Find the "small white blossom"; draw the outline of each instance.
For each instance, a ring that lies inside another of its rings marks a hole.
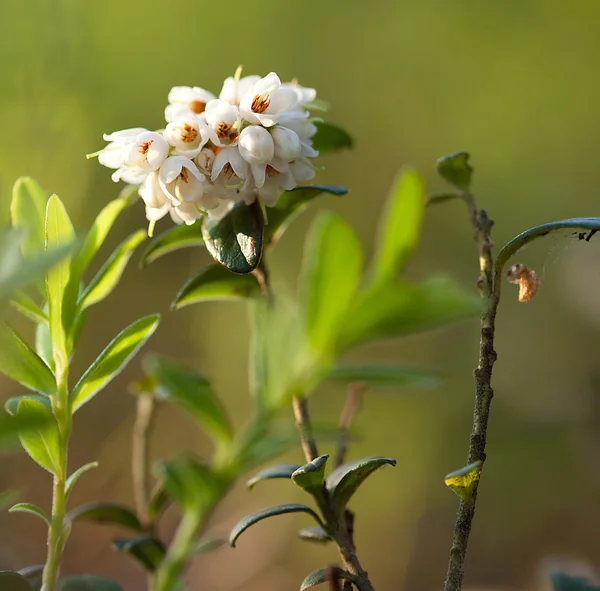
[[[174,205],[178,205],[185,201],[199,201],[202,197],[204,193],[204,182],[206,178],[189,158],[181,156],[170,156],[159,170],[159,183],[162,190]]]
[[[297,97],[295,92],[288,88],[281,88],[281,83],[279,77],[273,72],[272,72],[254,84],[244,93],[240,100],[240,111],[244,119],[251,123],[261,124],[266,127],[275,125],[284,111],[293,109],[297,102]]]
[[[266,168],[268,164],[274,157],[274,142],[269,132],[264,128],[260,126],[249,126],[241,132],[239,142],[239,151],[244,160],[249,163],[256,187],[259,188],[263,186],[265,181]]]
[[[149,131],[144,131],[136,136],[132,142],[128,142],[123,148],[121,156],[121,167],[111,176],[115,182],[122,180],[132,184],[136,184],[142,182],[150,172],[154,171],[161,167],[168,155],[169,150],[169,146],[167,142],[161,134]]]
[[[171,217],[175,223],[180,224],[185,223],[186,225],[190,225],[194,224],[196,220],[200,219],[206,215],[206,211],[202,210],[198,204],[194,202],[182,202],[182,203],[169,209]]]
[[[260,76],[254,75],[250,75],[238,80],[236,77],[228,77],[225,81],[218,98],[238,106],[241,97],[255,84],[260,80]]]
[[[285,83],[281,84],[281,88],[286,89],[290,89],[296,94],[298,105],[301,106],[307,105],[313,102],[316,98],[317,93],[316,89],[312,88],[304,87],[295,82]]]
[[[299,137],[294,131],[286,127],[277,126],[272,129],[271,134],[274,142],[275,152],[275,156],[289,162],[300,156],[302,149],[302,145]]]
[[[238,182],[229,183],[232,185],[240,185],[239,181],[245,179],[248,173],[249,164],[243,158],[238,147],[230,147],[221,149],[214,159],[212,169],[211,180],[215,181],[219,175],[223,172],[225,176],[229,177],[233,176],[237,177]]]
[[[201,88],[196,87],[178,86],[172,88],[168,96],[169,105],[165,108],[165,118],[168,123],[182,116],[187,116],[193,114],[198,115],[204,112],[207,104],[216,97],[213,94]]]
[[[177,154],[191,158],[195,157],[209,140],[208,126],[203,120],[194,116],[188,115],[179,117],[168,124],[163,134],[171,146],[175,147]]]
[[[146,210],[146,217],[151,223],[157,221],[166,215],[169,211],[171,207],[171,203],[169,199],[162,190],[160,186],[157,171],[152,171],[146,178],[140,187],[138,193],[144,202]]]
[[[315,168],[311,165],[309,160],[305,158],[299,158],[289,164],[290,170],[296,182],[302,182],[306,181],[311,180],[315,177],[316,173]]]
[[[148,131],[144,128],[131,128],[103,135],[104,140],[110,142],[104,149],[97,153],[99,161],[102,165],[112,169],[118,169],[122,166],[123,151],[127,146],[134,142],[136,137],[141,133]],[[87,156],[91,157],[92,155]]]
[[[206,121],[209,127],[210,138],[212,142],[221,147],[228,146],[237,142],[240,132],[241,123],[239,111],[237,107],[224,100],[216,99],[208,103],[205,114]]]

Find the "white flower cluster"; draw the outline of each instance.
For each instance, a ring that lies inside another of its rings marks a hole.
[[[169,93],[165,116],[167,123],[165,130],[152,131],[142,128],[134,128],[103,135],[109,146],[97,153],[100,163],[115,170],[112,177],[115,182],[122,180],[131,184],[141,184],[139,193],[146,206],[146,216],[152,228],[155,222],[169,213],[176,223],[192,224],[203,215],[221,216],[237,201],[252,202],[259,196],[266,206],[274,206],[282,191],[294,188],[299,183],[313,178],[316,170],[309,160],[319,155],[312,145],[312,138],[318,129],[309,117],[308,109],[316,98],[316,90],[293,83],[282,83],[274,72],[262,78],[255,76],[241,77],[241,66],[234,76],[226,79],[218,98],[206,90],[196,87],[174,87]]]

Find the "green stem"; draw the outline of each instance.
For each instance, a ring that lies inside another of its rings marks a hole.
[[[72,420],[69,406],[68,383],[68,367],[57,368],[57,395],[52,398],[53,412],[58,425],[60,441],[59,468],[54,477],[52,510],[48,535],[48,543],[47,557],[43,573],[41,591],[54,591],[58,580],[63,551],[70,532],[70,524],[66,522],[66,498],[65,483],[67,471],[68,451],[68,443],[71,431]]]

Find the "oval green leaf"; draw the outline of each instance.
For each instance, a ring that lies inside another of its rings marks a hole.
[[[135,250],[146,238],[146,234],[144,230],[139,230],[131,235],[124,241],[119,246],[111,255],[93,278],[90,283],[80,297],[78,303],[79,309],[83,310],[103,300],[114,290],[120,279],[129,261]]]
[[[162,482],[159,482],[155,487],[150,496],[148,503],[148,517],[151,522],[156,522],[162,513],[170,503],[170,498]]]
[[[262,481],[272,479],[291,479],[293,473],[302,466],[295,464],[283,464],[281,465],[271,466],[261,471],[246,482],[246,487],[250,490],[252,490],[256,484]]]
[[[353,147],[353,138],[342,128],[333,124],[321,121],[314,121],[317,128],[317,132],[312,139],[312,147],[319,151],[319,155],[324,155],[341,149]]]
[[[36,304],[34,300],[22,292],[17,292],[13,297],[10,302],[13,308],[20,312],[22,315],[36,323],[48,323],[49,320],[47,314]]]
[[[291,190],[283,192],[278,200],[276,205],[268,210],[268,219],[265,228],[265,236],[264,240],[267,245],[276,243],[296,216],[306,209],[311,202],[317,197],[322,194],[329,194],[339,196],[347,195],[348,191],[346,188],[339,186],[299,186]]]
[[[330,567],[326,568],[322,568],[312,572],[305,578],[300,587],[300,591],[305,591],[305,590],[323,583],[342,580],[353,580],[352,576],[347,572],[337,567]]]
[[[310,462],[296,470],[291,477],[295,484],[301,488],[312,494],[322,490],[324,479],[324,474],[326,463],[330,455],[326,454],[316,458]]]
[[[104,388],[120,373],[155,331],[160,319],[160,315],[150,315],[137,320],[118,334],[85,372],[76,385],[71,394],[71,404],[74,412]]]
[[[341,365],[335,366],[327,375],[327,379],[349,382],[365,382],[370,386],[386,388],[394,388],[406,386],[432,387],[438,385],[440,380],[436,374],[417,368],[393,364],[379,363],[381,364],[363,364]]]
[[[358,488],[371,474],[383,466],[388,465],[396,466],[396,460],[392,458],[374,457],[362,459],[351,463],[344,464],[332,472],[327,479],[327,488],[330,494],[332,504],[335,510],[340,514],[345,509],[347,504]]]
[[[470,188],[473,170],[469,163],[469,154],[466,152],[457,152],[446,156],[439,158],[437,162],[437,170],[442,178],[457,188],[467,193]]]
[[[39,429],[47,427],[49,423],[54,421],[53,415],[34,413],[28,413],[21,416],[13,416],[5,414],[0,414],[0,448],[10,447],[18,445],[18,435],[24,434],[28,431],[35,431]]]
[[[324,528],[320,526],[313,526],[315,527],[301,529],[298,533],[299,537],[304,540],[309,541],[320,543],[326,543],[331,541],[331,538]]]
[[[59,591],[123,591],[122,587],[112,580],[102,577],[94,575],[80,575],[65,577],[59,584]]]
[[[89,470],[98,467],[99,463],[97,462],[91,462],[84,465],[79,468],[67,478],[65,485],[65,493],[67,500],[75,484],[81,476],[83,474]]]
[[[13,188],[11,206],[11,219],[13,228],[25,230],[25,238],[21,244],[21,250],[25,258],[31,258],[37,256],[45,250],[45,228],[46,206],[49,195],[36,181],[28,177],[21,177],[16,182]]]
[[[91,521],[99,523],[108,523],[121,526],[138,532],[142,532],[143,528],[138,518],[134,512],[127,507],[117,503],[107,502],[95,502],[78,506],[67,514],[71,521],[80,520]]]
[[[229,537],[229,545],[235,548],[235,544],[240,535],[253,525],[265,519],[275,516],[293,513],[303,512],[308,514],[316,520],[319,525],[323,525],[319,517],[315,511],[306,505],[298,504],[285,504],[267,508],[249,515],[245,517],[236,524],[232,530]]]
[[[0,371],[10,378],[33,390],[50,396],[56,392],[56,384],[54,376],[49,368],[22,337],[18,334],[14,328],[7,324],[0,324]]]
[[[41,519],[45,522],[48,527],[50,527],[50,519],[43,509],[36,505],[32,503],[17,503],[7,511],[11,513],[16,512],[21,512],[30,514],[35,516]]]
[[[161,541],[152,537],[146,536],[141,538],[131,539],[123,538],[113,540],[113,546],[116,550],[129,554],[146,572],[155,572],[163,560],[166,553],[166,549]]]
[[[206,246],[209,252],[217,262],[235,273],[244,274],[249,273],[257,267],[262,256],[264,228],[265,224],[260,202],[256,199],[252,204],[238,203],[220,220],[205,219],[202,225],[202,232]]]
[[[202,235],[202,223],[198,222],[190,225],[183,224],[174,226],[165,232],[152,239],[142,254],[140,265],[143,267],[163,256],[170,253],[184,248],[200,246],[204,247],[204,239]]]
[[[0,589],[3,591],[34,591],[27,579],[17,572],[7,571],[0,571]]]
[[[231,272],[222,266],[215,264],[204,269],[185,283],[172,304],[172,309],[179,309],[192,304],[209,301],[225,301],[247,299],[261,294],[261,288],[255,276],[251,274],[239,275]]]

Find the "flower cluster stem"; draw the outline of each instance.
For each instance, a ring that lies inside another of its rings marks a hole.
[[[478,461],[484,462],[486,458],[486,450],[487,428],[491,404],[494,393],[491,384],[493,367],[497,357],[494,347],[495,325],[496,312],[499,299],[495,291],[499,289],[494,280],[494,264],[492,252],[491,230],[493,223],[484,210],[478,210],[473,195],[467,194],[463,196],[468,207],[470,217],[474,230],[474,235],[478,248],[480,273],[478,281],[478,287],[483,304],[483,308],[480,319],[480,345],[478,365],[474,372],[474,379],[476,388],[474,413],[468,453],[468,464]],[[462,587],[467,548],[475,512],[478,484],[476,480],[470,496],[461,500],[456,519],[445,587],[445,591],[460,591]]]

